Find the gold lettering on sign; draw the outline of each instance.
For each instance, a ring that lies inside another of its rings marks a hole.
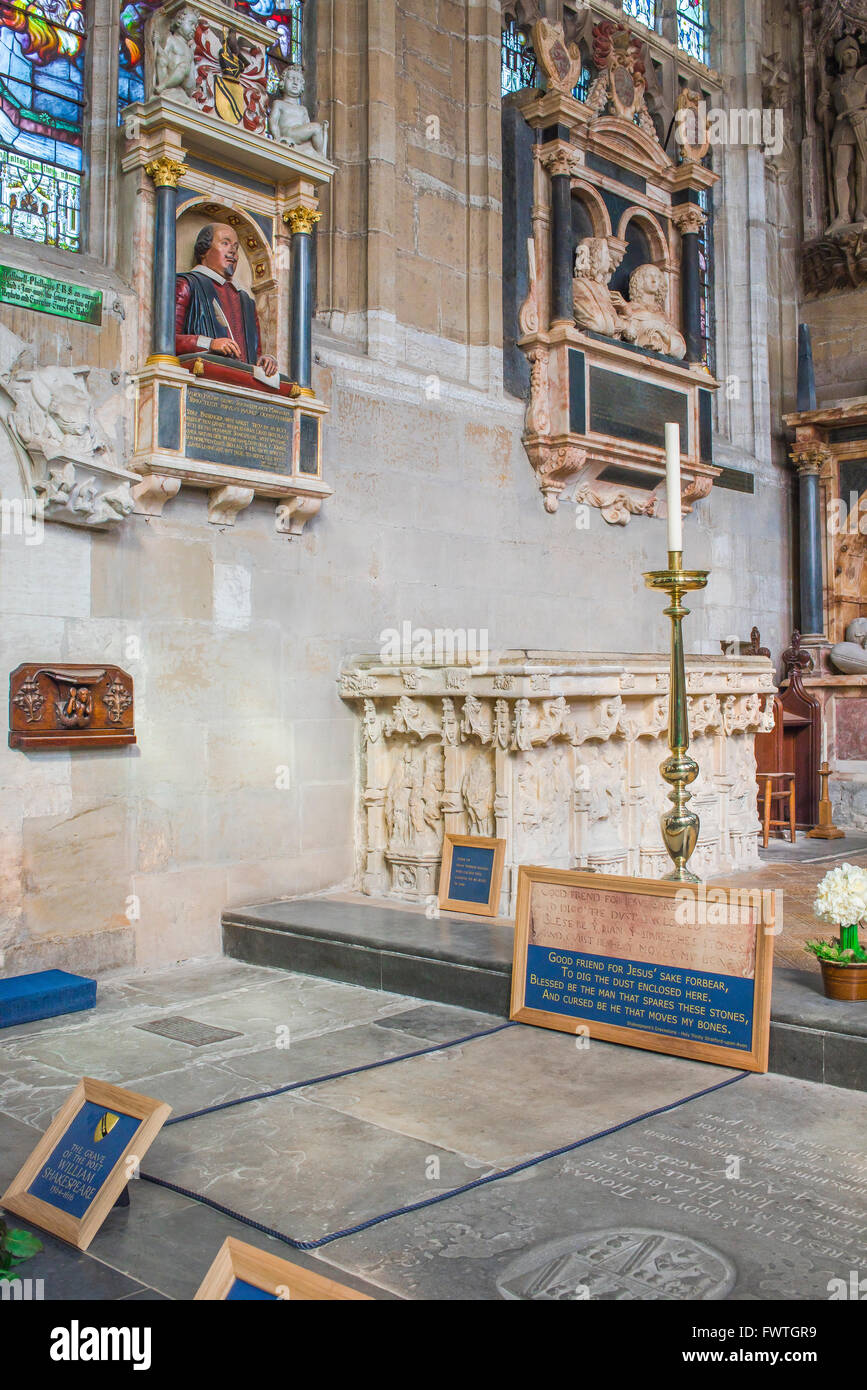
[[[270,404],[241,398],[234,400],[210,395],[203,391],[188,391],[186,416],[185,451],[188,457],[283,473],[291,472],[291,452],[293,413]]]
[[[696,972],[709,972],[754,979],[756,923],[751,912],[747,922],[694,926],[678,921],[679,904],[676,898],[542,883],[531,884],[529,935],[530,945],[578,952],[595,958],[612,957]]]

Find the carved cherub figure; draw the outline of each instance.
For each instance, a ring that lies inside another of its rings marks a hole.
[[[194,40],[199,18],[191,8],[186,7],[175,15],[168,25],[159,17],[155,18],[152,29],[153,59],[153,83],[152,94],[156,96],[166,94],[181,102],[192,105],[197,81]]]
[[[681,359],[686,355],[686,341],[667,316],[668,279],[664,270],[650,262],[639,266],[631,273],[629,284],[630,300],[620,302],[623,324],[622,335],[626,341]]]
[[[277,93],[272,97],[268,121],[270,134],[275,141],[297,149],[303,153],[316,153],[324,158],[327,154],[328,122],[316,122],[311,120],[308,110],[301,102],[305,84],[301,68],[291,67],[286,69]]]

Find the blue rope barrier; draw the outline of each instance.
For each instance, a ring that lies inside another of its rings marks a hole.
[[[309,1241],[298,1240],[243,1215],[203,1195],[149,1174],[141,1173],[140,1177],[144,1180],[202,1203],[235,1220],[298,1251],[314,1251],[337,1240],[345,1238],[401,1216],[425,1209],[534,1167],[553,1158],[559,1157],[639,1123],[673,1111],[746,1078],[751,1074],[744,1071],[667,1105],[645,1112],[578,1140],[503,1169],[488,1174],[452,1189],[373,1217],[357,1224]],[[354,1070],[368,1070],[375,1063]],[[402,1058],[386,1059],[395,1062]],[[490,1032],[502,1031],[499,1027]]]

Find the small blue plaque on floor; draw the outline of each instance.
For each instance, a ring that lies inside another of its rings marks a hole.
[[[0,980],[0,1028],[91,1008],[95,1006],[97,984],[95,980],[59,970],[48,970]]]

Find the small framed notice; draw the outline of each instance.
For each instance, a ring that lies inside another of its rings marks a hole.
[[[447,833],[444,838],[438,900],[440,907],[465,913],[492,916],[497,915],[505,855],[505,840],[485,837],[451,835]]]
[[[3,1196],[0,1205],[79,1248],[86,1250],[167,1118],[172,1107],[160,1101],[90,1078],[80,1081]]]
[[[372,1301],[369,1296],[240,1241],[230,1237],[225,1240],[197,1292],[194,1301],[303,1301],[346,1300]]]
[[[668,882],[521,866],[518,880],[511,1016],[514,1020],[646,1049],[758,1072],[767,1071],[774,921],[773,894],[754,889]]]

